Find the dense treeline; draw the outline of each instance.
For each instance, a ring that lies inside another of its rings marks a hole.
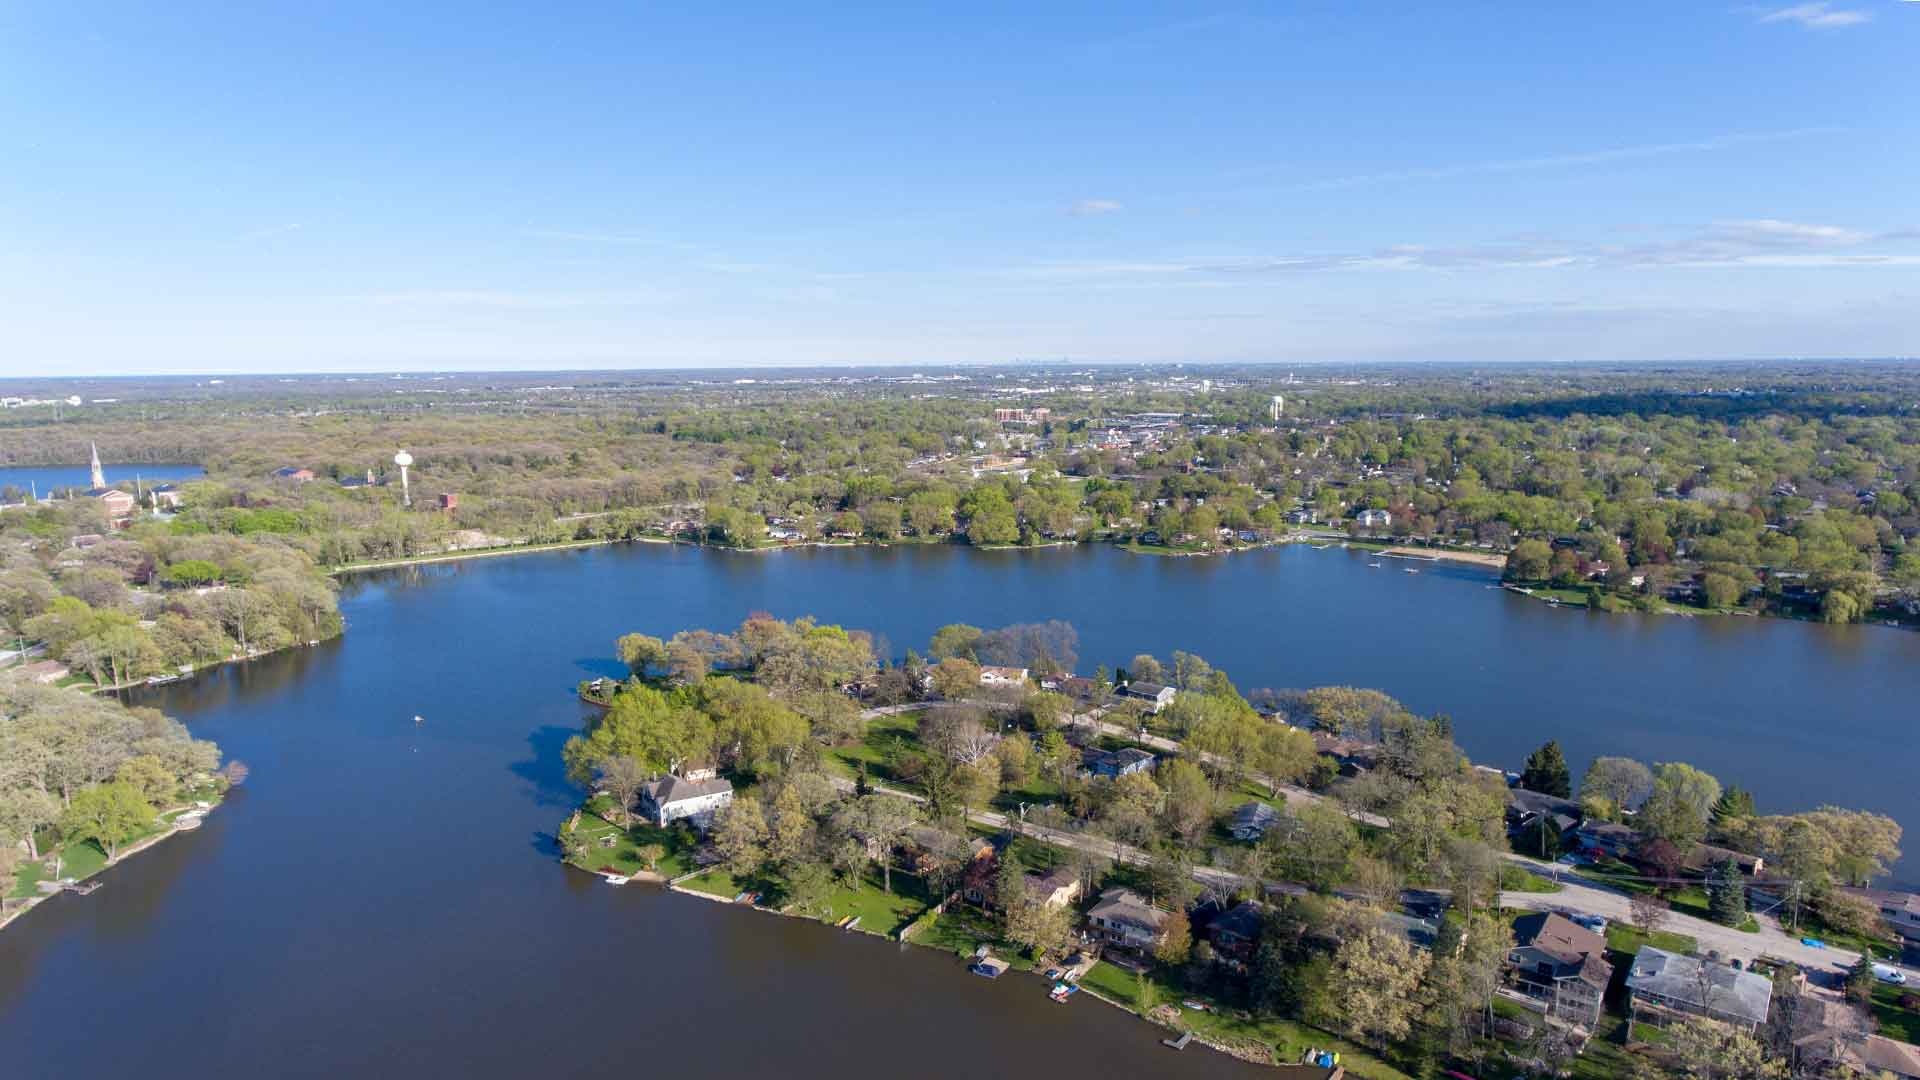
[[[149,708],[129,708],[112,699],[8,678],[0,680],[0,887],[0,897],[12,891],[13,876],[22,860],[48,861],[47,876],[56,876],[61,850],[69,844],[91,842],[111,860],[122,845],[155,830],[157,812],[179,805],[190,793],[218,791],[228,778],[214,775],[221,757],[214,743],[190,738],[184,726]]]
[[[1291,514],[1340,531],[1510,553],[1510,577],[1588,590],[1595,606],[1654,608],[1670,600],[1710,607],[1815,613],[1834,622],[1920,613],[1920,414],[1920,378],[1896,366],[1567,370],[1547,374],[1466,368],[1370,369],[1285,382],[1273,372],[1225,369],[1218,388],[1172,371],[1077,373],[1085,387],[1036,373],[1046,392],[1003,400],[999,378],[937,382],[813,379],[781,385],[602,379],[561,392],[490,387],[468,400],[417,393],[401,403],[334,385],[323,403],[259,386],[221,412],[188,400],[139,425],[92,420],[0,431],[0,460],[83,460],[86,440],[97,439],[112,459],[153,460],[190,447],[213,477],[189,502],[211,532],[275,532],[326,565],[485,544],[678,532],[745,547],[781,540],[959,541],[993,546],[1115,536],[1201,549],[1272,538]],[[414,454],[415,509],[401,508],[390,458],[403,445]],[[1030,424],[995,424],[995,405],[1046,406],[1051,414]],[[281,465],[312,468],[321,481],[299,486],[268,479]],[[451,512],[431,512],[440,491],[460,496]],[[377,484],[342,490],[330,480],[360,480],[371,469]],[[1288,398],[1279,422],[1267,414],[1273,391]]]
[[[213,533],[184,520],[135,519],[129,528],[115,532],[96,503],[85,499],[45,503],[0,513],[0,621],[11,648],[43,643],[47,655],[100,685],[113,685],[334,636],[342,629],[332,584],[305,552],[270,533]]]

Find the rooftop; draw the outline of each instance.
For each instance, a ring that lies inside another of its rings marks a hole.
[[[1768,1016],[1772,990],[1772,982],[1761,975],[1644,945],[1634,958],[1627,980],[1628,989],[1637,994],[1650,994],[1713,1014],[1761,1024]]]

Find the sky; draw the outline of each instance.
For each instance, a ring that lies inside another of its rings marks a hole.
[[[1463,0],[1440,4],[783,5],[18,3],[0,0],[0,376],[1012,362],[1616,361],[1920,355],[1920,2],[1515,4]]]

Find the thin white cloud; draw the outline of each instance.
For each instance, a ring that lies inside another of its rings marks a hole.
[[[1627,246],[1562,243],[1540,238],[1448,246],[1396,244],[1365,251],[1234,255],[1196,255],[1153,259],[1041,262],[1004,271],[1015,279],[1113,283],[1205,277],[1220,281],[1283,274],[1383,271],[1549,270],[1563,268],[1829,268],[1906,267],[1920,265],[1920,253],[1886,249],[1894,242],[1916,238],[1911,230],[1873,232],[1841,226],[1768,219],[1714,222],[1673,238]]]
[[[1872,17],[1869,12],[1850,9],[1836,9],[1830,2],[1810,2],[1764,12],[1758,17],[1761,23],[1791,22],[1808,28],[1822,30],[1843,28],[1868,22]]]
[[[1115,199],[1083,199],[1076,203],[1070,208],[1070,212],[1077,216],[1095,216],[1116,213],[1124,209],[1124,204]]]
[[[1795,139],[1834,130],[1830,128],[1805,128],[1768,132],[1730,133],[1689,141],[1647,144],[1525,158],[1493,160],[1355,174],[1294,183],[1276,189],[1287,192],[1308,192],[1338,190],[1420,180],[1441,180],[1476,175],[1574,168],[1689,153],[1707,153],[1740,146]]]

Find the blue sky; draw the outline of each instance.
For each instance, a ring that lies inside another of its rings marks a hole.
[[[956,5],[944,11],[846,4],[802,15],[791,4],[699,14],[633,5],[277,4],[0,4],[0,375],[1006,361],[1612,360],[1920,354],[1920,3],[1904,0],[1729,5],[1669,1],[1639,4]]]

